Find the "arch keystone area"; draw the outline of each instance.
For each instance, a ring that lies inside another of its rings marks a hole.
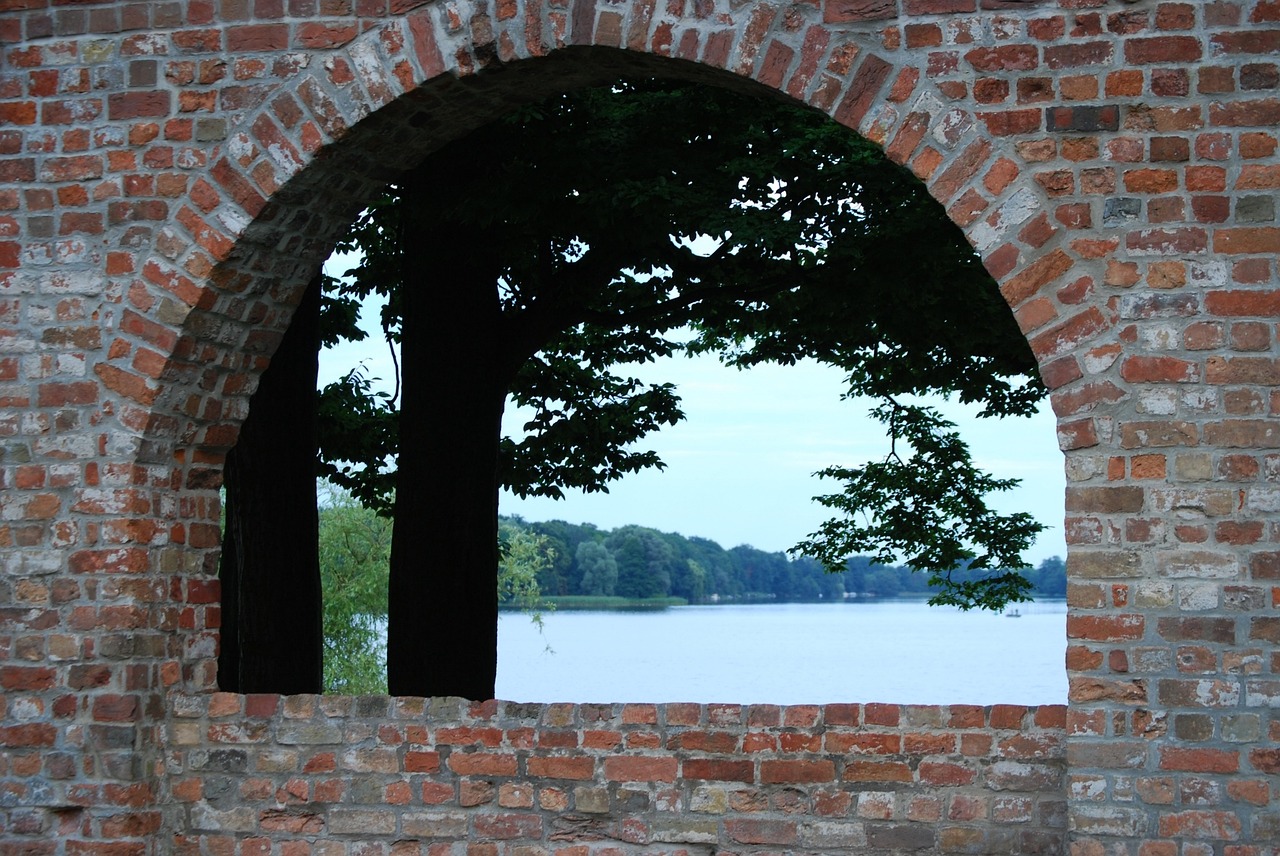
[[[1269,0],[833,0],[823,3],[307,0],[139,3],[0,0],[0,712],[0,853],[214,853],[269,845],[284,854],[364,845],[379,853],[460,851],[467,841],[511,849],[603,840],[634,853],[682,848],[1167,854],[1266,856],[1280,839],[1280,454],[1277,379],[1280,4]],[[1069,596],[1067,707],[844,705],[536,705],[448,700],[242,695],[215,692],[219,467],[302,289],[340,230],[376,189],[444,143],[522,101],[628,73],[675,76],[802,100],[868,137],[923,179],[979,250],[1042,364],[1066,457]]]

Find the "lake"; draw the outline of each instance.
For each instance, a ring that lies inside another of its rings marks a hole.
[[[1066,607],[1062,601],[1019,605],[1020,618],[928,606],[923,601],[890,599],[847,603],[686,606],[657,611],[564,611],[545,614],[542,634],[525,614],[503,612],[499,624],[498,698],[524,702],[703,702],[794,704],[806,703],[873,702],[928,704],[1058,704],[1067,701],[1067,683],[1064,664]]]

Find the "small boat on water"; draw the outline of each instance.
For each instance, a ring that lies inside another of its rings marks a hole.
[[[1019,610],[1015,608],[1014,610],[1004,612],[1004,616],[1010,618],[1017,618],[1021,617]]]

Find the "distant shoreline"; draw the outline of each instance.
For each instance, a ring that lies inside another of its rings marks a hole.
[[[532,611],[658,611],[677,606],[730,606],[780,604],[814,604],[818,605],[839,603],[852,604],[888,601],[926,601],[930,594],[905,593],[896,595],[880,595],[872,594],[850,595],[842,599],[778,599],[765,595],[699,601],[691,604],[687,599],[678,597],[665,597],[636,599],[613,596],[582,596],[576,595],[543,597],[539,601]],[[499,605],[499,612],[521,612],[523,608],[510,602]],[[1063,597],[1043,596],[1028,602],[1049,603],[1065,601]]]

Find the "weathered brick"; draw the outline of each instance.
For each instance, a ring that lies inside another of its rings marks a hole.
[[[835,766],[831,760],[766,760],[760,762],[760,782],[765,783],[800,783],[829,782],[835,780]]]
[[[517,772],[517,756],[510,754],[454,751],[450,753],[447,764],[452,771],[460,775],[469,776],[514,776]]]
[[[1143,638],[1145,631],[1145,617],[1138,614],[1121,614],[1113,616],[1076,615],[1068,617],[1067,632],[1068,638],[1081,638],[1096,641],[1108,641],[1135,640]]]
[[[680,761],[672,757],[612,756],[605,759],[603,769],[605,779],[609,781],[634,782],[668,782],[675,781]]]
[[[1194,839],[1225,840],[1235,840],[1239,838],[1242,828],[1239,818],[1229,811],[1187,810],[1179,813],[1165,815],[1160,818],[1158,831],[1161,836]]]
[[[823,0],[823,20],[828,23],[849,23],[889,19],[897,16],[896,4],[891,0]]]
[[[748,819],[744,818],[725,821],[725,830],[731,840],[740,844],[791,845],[798,843],[798,826],[795,821],[779,820]]]
[[[748,760],[686,759],[681,766],[682,775],[685,779],[748,782],[754,781],[754,763]]]
[[[593,778],[595,767],[595,761],[589,757],[553,757],[530,757],[526,763],[529,775],[540,778],[545,778],[579,780],[587,780]]]

